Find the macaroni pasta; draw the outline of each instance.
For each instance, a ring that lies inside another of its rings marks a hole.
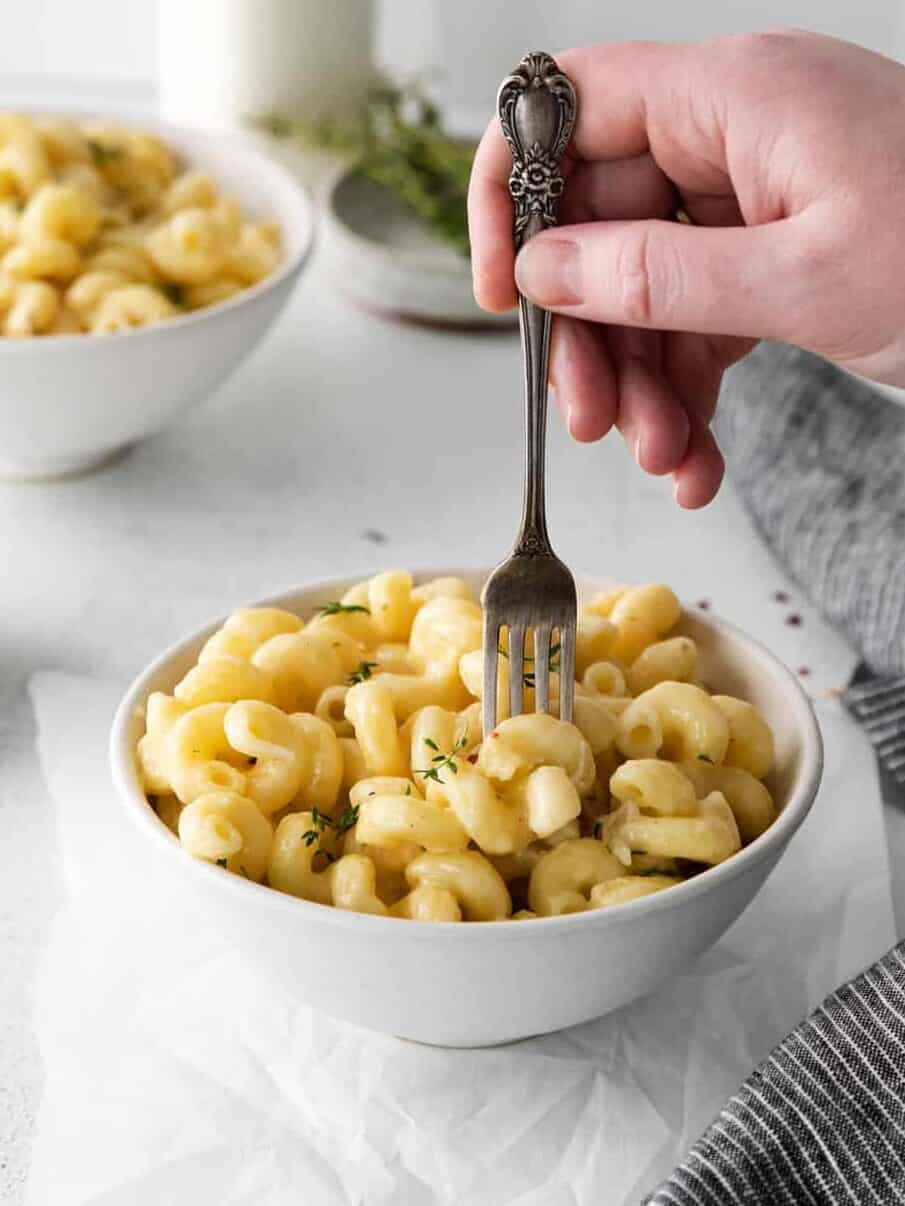
[[[203,172],[181,168],[171,150],[154,136],[120,124],[0,113],[0,332],[9,338],[69,333],[107,334],[137,328],[221,302],[270,275],[280,263],[280,232],[273,223],[244,219],[234,198],[219,194],[216,184]]]
[[[682,607],[666,585],[623,587],[585,603],[579,615],[574,724],[534,712],[505,719],[483,740],[480,724],[481,611],[464,581],[448,577],[417,585],[403,571],[386,571],[304,617],[276,608],[240,608],[204,644],[196,663],[168,693],[151,694],[135,759],[147,793],[160,818],[190,855],[315,904],[406,920],[450,923],[532,919],[618,906],[668,889],[735,854],[772,824],[776,810],[766,782],[774,762],[773,734],[761,713],[747,701],[709,692],[695,681],[698,651],[692,638],[676,630]],[[211,183],[196,173],[168,184],[164,209],[177,215],[185,203],[211,210],[218,203]],[[92,239],[91,220],[50,195],[42,203],[54,238]],[[144,144],[143,169],[130,184],[145,205],[167,162]],[[73,131],[61,125],[47,144],[48,163],[66,161]],[[11,161],[3,180],[31,179],[37,167]],[[199,235],[197,265],[209,252]]]

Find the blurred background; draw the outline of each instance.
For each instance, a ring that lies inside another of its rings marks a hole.
[[[554,48],[595,41],[631,38],[695,38],[736,31],[785,26],[806,27],[853,40],[892,55],[904,46],[902,6],[895,0],[698,0],[682,5],[661,0],[603,4],[595,0],[474,0],[374,0],[376,62],[397,72],[432,66],[444,73],[439,91],[456,121],[472,126],[489,111],[499,80],[501,63],[515,62],[527,45]],[[118,0],[32,0],[28,5],[4,5],[4,35],[0,43],[0,76],[6,94],[35,89],[65,96],[76,87],[97,86],[108,100],[113,92],[142,104],[156,88],[156,9],[173,9],[185,47],[204,53],[192,26],[212,9],[228,21],[230,12],[244,8],[271,9],[272,0],[255,5],[238,0]],[[302,19],[320,6],[310,0],[281,0],[284,21],[296,13]],[[370,0],[328,4],[333,21],[347,8],[364,13],[371,8]]]

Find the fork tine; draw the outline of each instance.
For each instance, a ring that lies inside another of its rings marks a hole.
[[[538,712],[549,712],[550,660],[550,645],[552,633],[552,625],[544,624],[536,627],[534,631],[534,660],[535,706]]]
[[[574,618],[569,618],[559,628],[560,646],[560,664],[559,675],[560,697],[560,718],[571,723],[572,719],[575,666],[576,623]]]
[[[519,716],[523,710],[524,663],[525,626],[521,624],[514,624],[509,626],[509,668],[510,716]]]
[[[499,652],[499,622],[487,607],[484,614],[483,655],[483,678],[482,721],[483,735],[486,736],[495,728],[497,719],[497,687]]]

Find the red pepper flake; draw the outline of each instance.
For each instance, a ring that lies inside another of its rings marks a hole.
[[[780,604],[786,604],[790,601],[790,597],[785,591],[775,591],[773,594],[773,600]]]
[[[476,763],[478,759],[478,754],[476,753],[467,756],[467,761],[472,764]]]
[[[490,737],[496,740],[499,736],[498,732],[495,730],[491,732]]]
[[[711,604],[708,599],[703,599],[696,602],[696,607],[701,610],[706,611],[710,610]]]
[[[804,677],[808,677],[811,672],[809,667],[803,665],[799,667],[797,672],[799,676]]]
[[[794,627],[801,627],[803,622],[801,616],[795,612],[786,617],[785,622],[787,626]]]

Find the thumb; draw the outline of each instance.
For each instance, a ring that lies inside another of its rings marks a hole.
[[[516,281],[521,292],[537,305],[578,318],[622,326],[794,340],[796,316],[812,305],[821,288],[801,253],[802,235],[792,218],[758,226],[705,228],[657,220],[601,222],[558,228],[538,234],[521,249],[516,264]]]

